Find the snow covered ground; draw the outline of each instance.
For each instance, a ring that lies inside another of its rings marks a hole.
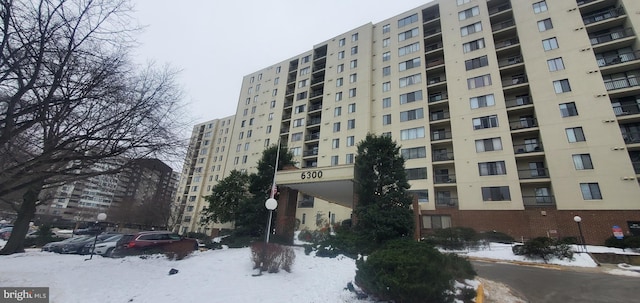
[[[370,302],[356,299],[354,294],[344,290],[348,282],[353,282],[356,268],[354,260],[345,257],[323,258],[305,255],[302,248],[295,248],[296,259],[291,273],[282,272],[254,277],[249,248],[227,249],[197,252],[182,261],[171,261],[159,256],[145,259],[134,257],[111,259],[97,256],[86,262],[86,256],[66,255],[29,250],[25,253],[0,257],[0,287],[50,287],[50,303],[157,302],[301,302]],[[487,250],[462,253],[471,257],[528,262],[535,262],[512,254],[510,245],[492,243]],[[585,254],[577,254],[574,261],[554,261],[550,263],[568,266],[596,267],[595,263]],[[588,251],[621,252],[615,249],[588,246]],[[620,269],[610,273],[640,276],[640,274]],[[171,268],[179,270],[178,274],[168,275]],[[512,302],[506,298],[501,302]],[[0,239],[0,247],[5,244]]]

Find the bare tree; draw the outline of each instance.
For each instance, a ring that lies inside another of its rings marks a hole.
[[[22,251],[24,236],[39,204],[39,195],[43,188],[101,173],[114,173],[127,164],[121,160],[148,157],[166,158],[169,153],[181,149],[178,133],[185,126],[178,121],[180,91],[175,82],[176,72],[166,67],[157,69],[152,66],[140,70],[129,61],[129,52],[136,42],[130,36],[137,30],[129,16],[132,8],[127,0],[0,0],[0,152],[4,158],[0,166],[0,203],[7,204],[18,213],[11,238],[0,254],[9,254]],[[87,168],[97,163],[110,163],[117,168],[110,171],[96,172]]]

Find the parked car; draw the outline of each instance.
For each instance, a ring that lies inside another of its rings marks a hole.
[[[5,227],[0,229],[0,239],[4,240],[8,240],[10,238],[13,227]]]
[[[95,248],[94,253],[95,254],[103,255],[107,253],[107,249],[111,248],[108,253],[111,253],[117,242],[123,235],[122,234],[106,233],[98,236],[97,241],[95,244]],[[90,254],[94,246],[94,242],[88,242],[84,247],[81,254]]]
[[[198,243],[196,239],[185,238],[169,231],[146,231],[133,234],[126,234],[117,242],[111,256],[120,257],[131,255],[161,253],[169,252],[169,250],[179,246],[188,248],[188,249],[193,251],[198,250]]]
[[[92,244],[95,240],[94,236],[85,235],[83,236],[78,236],[71,239],[77,239],[66,243],[61,246],[58,252],[66,254],[81,254],[83,249],[85,245],[90,243]]]
[[[60,252],[62,248],[61,247],[66,244],[72,241],[77,241],[78,239],[88,237],[86,236],[80,236],[78,237],[68,238],[64,240],[60,241],[52,242],[46,244],[42,246],[42,251],[53,252]]]
[[[36,238],[40,237],[40,232],[39,230],[35,230],[27,233],[26,238]],[[52,231],[50,233],[51,238],[52,237],[56,237],[56,233]]]

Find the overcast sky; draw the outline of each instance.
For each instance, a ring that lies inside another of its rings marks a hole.
[[[297,0],[233,0],[229,1],[215,0],[134,0],[138,22],[146,28],[139,38],[141,45],[135,55],[140,62],[153,61],[163,64],[167,63],[181,71],[179,82],[185,93],[185,100],[189,105],[189,120],[198,123],[235,114],[243,76],[312,49],[314,45],[370,22],[377,23],[426,3],[431,0],[402,0],[398,1],[366,0],[327,0],[319,1]]]

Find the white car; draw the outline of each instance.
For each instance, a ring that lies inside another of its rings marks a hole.
[[[110,256],[111,253],[115,247],[117,242],[124,235],[120,234],[116,234],[98,243],[97,242],[94,250],[94,254],[95,254],[107,257]]]

